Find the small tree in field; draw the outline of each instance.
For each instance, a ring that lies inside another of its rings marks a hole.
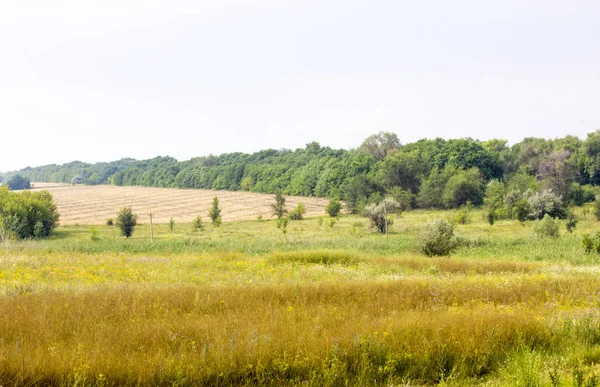
[[[193,221],[192,223],[192,227],[193,231],[198,231],[203,229],[203,225],[201,216],[197,216]]]
[[[342,206],[342,204],[339,199],[334,197],[330,199],[325,209],[325,210],[330,217],[337,217],[339,214],[341,210]]]
[[[304,214],[306,213],[306,209],[303,203],[299,202],[295,209],[290,212],[289,216],[290,220],[303,220],[304,218]]]
[[[121,234],[127,238],[131,237],[137,225],[137,215],[133,213],[132,209],[129,207],[124,207],[118,212],[117,216],[116,225],[120,230]]]
[[[168,226],[169,232],[173,232],[174,230],[174,228],[175,222],[173,218],[170,218],[170,222],[169,220]]]
[[[217,197],[214,197],[213,200],[212,205],[210,209],[208,214],[210,219],[213,226],[218,227],[219,227],[222,221],[221,216],[221,210],[219,206],[219,201]]]
[[[277,217],[277,219],[280,219],[285,216],[288,212],[288,211],[285,205],[285,198],[281,193],[277,193],[275,196],[275,203],[274,203],[270,205],[273,211],[272,215]]]
[[[372,204],[366,207],[364,211],[364,215],[371,220],[371,225],[376,228],[380,233],[386,233],[389,226],[393,225],[393,219],[389,216],[395,212],[398,207],[398,203],[394,200],[390,198],[385,198],[381,203],[377,204]]]

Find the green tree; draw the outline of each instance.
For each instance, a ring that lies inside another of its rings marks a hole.
[[[285,204],[286,199],[284,195],[280,192],[278,192],[275,196],[275,202],[270,205],[273,211],[272,215],[277,217],[277,219],[281,219],[283,217],[288,213],[288,211]]]
[[[395,152],[399,149],[401,145],[397,135],[393,133],[381,131],[366,138],[360,146],[360,150],[366,154],[372,156],[377,161],[383,160],[387,155]]]
[[[393,219],[391,216],[398,208],[398,203],[394,199],[390,198],[386,198],[377,204],[372,204],[366,207],[364,211],[364,216],[368,218],[371,222],[371,226],[377,229],[381,233],[386,233],[391,225],[393,224]]]
[[[218,227],[219,227],[222,221],[221,216],[221,210],[219,206],[219,201],[217,197],[214,197],[213,200],[211,207],[208,214],[210,219],[213,226]]]
[[[330,199],[325,209],[326,213],[331,217],[337,217],[339,214],[341,210],[342,206],[342,204],[338,198],[335,197]]]
[[[49,236],[58,224],[59,216],[51,194],[47,191],[33,192],[29,191],[19,192],[10,192],[7,187],[0,187],[0,240],[5,239],[10,239],[41,238]]]
[[[484,183],[481,177],[478,169],[474,167],[468,170],[459,170],[447,181],[442,194],[442,204],[447,208],[455,208],[470,202],[474,205],[479,205],[483,203],[484,189]]]
[[[131,237],[137,225],[137,215],[132,211],[131,207],[123,207],[118,213],[116,219],[116,226],[120,229],[121,235],[127,238]]]
[[[305,205],[301,202],[299,202],[295,209],[290,212],[289,216],[290,220],[303,220],[304,218],[304,214],[306,213],[306,209]]]
[[[25,178],[18,174],[13,176],[7,181],[6,185],[7,184],[9,190],[21,190],[30,189],[31,185],[29,179]]]

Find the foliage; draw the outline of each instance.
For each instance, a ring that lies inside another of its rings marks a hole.
[[[422,253],[428,256],[443,256],[450,255],[451,252],[457,248],[457,242],[453,230],[453,225],[445,220],[439,219],[434,219],[425,225],[418,239],[420,250]]]
[[[576,228],[579,221],[578,217],[571,211],[568,211],[567,215],[565,219],[565,225],[567,232],[572,233],[575,228]]]
[[[33,192],[29,191],[21,192],[11,192],[5,187],[0,187],[0,240],[8,239],[43,238],[49,236],[58,224],[59,216],[51,194],[47,191]]]
[[[211,220],[212,225],[215,227],[219,227],[222,221],[221,216],[221,210],[219,206],[219,201],[217,197],[214,197],[212,203],[211,207],[209,211],[208,215]]]
[[[547,213],[550,217],[564,219],[567,213],[566,208],[563,203],[561,197],[557,195],[550,189],[546,189],[541,192],[538,192],[529,196],[528,199],[530,210],[530,219],[542,219]]]
[[[74,179],[85,184],[104,184],[227,190],[242,190],[262,193],[327,197],[338,197],[346,203],[348,212],[360,214],[366,205],[377,202],[384,193],[393,196],[405,210],[412,206],[427,208],[457,208],[469,200],[476,206],[482,204],[486,185],[491,181],[505,182],[505,192],[537,192],[541,189],[549,189],[568,203],[582,204],[582,193],[589,200],[593,191],[587,188],[600,185],[600,131],[589,134],[584,142],[571,135],[551,140],[529,137],[509,147],[505,140],[494,139],[483,142],[469,138],[444,140],[440,138],[401,145],[396,134],[382,132],[368,137],[359,148],[350,150],[334,149],[312,142],[300,149],[266,149],[252,154],[234,153],[199,157],[181,162],[171,157],[157,157],[146,160],[125,159],[106,163],[89,164],[77,161],[61,165],[50,165],[17,171],[7,177],[18,175],[33,181],[70,183]],[[499,218],[514,218],[514,203],[521,198],[512,201],[511,205],[488,207],[489,214]]]
[[[278,192],[275,196],[275,203],[271,204],[272,212],[273,210],[272,216],[276,216],[278,220],[285,216],[288,212],[288,211],[285,205],[286,198],[285,197],[281,192]]]
[[[589,254],[593,252],[600,254],[600,232],[596,232],[596,233],[589,235],[591,234],[584,234],[581,242],[582,246],[587,254]]]
[[[474,167],[468,170],[459,170],[449,178],[443,189],[442,198],[442,204],[447,208],[455,208],[464,205],[468,202],[472,203],[474,205],[478,205],[482,204],[484,195],[484,182],[480,176],[480,171]]]
[[[21,190],[30,189],[31,187],[30,180],[18,174],[15,174],[17,175],[13,175],[10,179],[9,178],[6,184],[9,190]]]
[[[378,204],[372,204],[366,207],[363,214],[366,217],[371,221],[371,226],[377,229],[381,233],[386,233],[391,225],[393,224],[393,219],[391,216],[398,207],[398,203],[394,200],[390,198],[386,198]]]
[[[467,203],[461,206],[458,210],[454,212],[451,218],[451,222],[455,224],[464,224],[462,225],[469,224],[471,221],[471,211],[472,207],[470,202],[467,202]]]
[[[173,218],[170,218],[168,225],[168,228],[169,232],[173,232],[174,230],[175,222]]]
[[[108,218],[106,221],[106,225],[108,226],[112,226],[114,225],[114,221],[113,218]]]
[[[396,152],[400,147],[400,142],[396,133],[384,132],[383,131],[370,136],[360,145],[360,150],[366,154],[373,157],[377,161],[383,160],[389,154]]]
[[[329,200],[329,201],[325,208],[325,212],[331,217],[337,217],[342,209],[342,204],[341,202],[338,198],[334,197]]]
[[[387,194],[393,198],[398,204],[399,209],[402,211],[406,211],[412,209],[416,204],[416,195],[411,192],[412,191],[400,189],[399,187],[393,187],[387,191]]]
[[[530,202],[524,197],[520,199],[514,204],[514,213],[516,218],[522,223],[529,219],[530,213],[531,213]]]
[[[594,203],[594,215],[598,221],[599,219],[600,221],[600,200],[598,199],[596,199]]]
[[[504,209],[505,205],[506,190],[504,184],[498,180],[494,179],[489,182],[486,187],[486,192],[484,200],[484,204],[486,213],[486,217],[490,225],[493,225],[496,219],[502,218],[505,213]]]
[[[127,238],[131,237],[137,225],[137,215],[132,211],[131,207],[123,207],[118,213],[116,217],[116,226],[120,229],[121,235]]]
[[[535,234],[539,237],[544,238],[558,238],[560,234],[559,233],[559,222],[546,213],[542,219],[535,222],[533,230]]]
[[[290,221],[291,220],[303,220],[304,218],[304,214],[306,213],[306,209],[303,203],[299,202],[294,210],[292,210],[289,214]]]
[[[199,231],[203,229],[204,228],[202,220],[202,217],[199,215],[194,219],[192,223],[192,227],[193,231]]]

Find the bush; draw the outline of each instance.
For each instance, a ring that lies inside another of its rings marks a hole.
[[[50,193],[46,191],[34,192],[11,192],[6,188],[0,188],[0,240],[5,239],[10,239],[41,238],[49,236],[58,224],[59,215]]]
[[[108,218],[106,222],[107,227],[108,226],[112,226],[114,225],[114,221],[113,218]]]
[[[219,206],[219,201],[217,197],[214,197],[213,200],[212,205],[209,211],[209,217],[211,220],[212,225],[215,227],[219,227],[222,221],[221,216],[221,210]]]
[[[289,216],[290,220],[303,220],[304,218],[304,214],[306,213],[306,209],[303,203],[299,202],[295,209],[290,212]]]
[[[563,204],[561,196],[553,193],[551,189],[548,189],[529,196],[528,200],[530,208],[530,213],[529,215],[531,219],[543,219],[547,213],[550,217],[562,219],[566,217],[567,211]]]
[[[571,234],[576,227],[578,222],[578,219],[576,215],[571,211],[569,211],[566,218],[565,226],[568,232]]]
[[[342,204],[338,198],[331,198],[328,203],[325,209],[326,213],[331,217],[337,217],[339,214],[341,210],[342,206]]]
[[[197,216],[193,221],[192,223],[192,227],[193,231],[198,231],[203,229],[203,225],[201,216]]]
[[[129,207],[124,207],[118,212],[117,217],[116,226],[120,229],[121,235],[127,238],[131,237],[137,225],[137,215],[133,213],[132,209]]]
[[[596,232],[596,233],[592,235],[588,234],[584,234],[582,238],[582,247],[584,248],[585,252],[589,254],[589,253],[593,252],[598,253],[600,254],[600,232]]]
[[[457,248],[457,242],[453,232],[453,226],[451,223],[441,219],[436,219],[427,223],[421,232],[419,239],[420,252],[428,256],[447,256],[454,250]]]
[[[469,224],[471,221],[471,206],[470,202],[467,202],[467,204],[463,205],[455,212],[451,218],[451,222],[455,224]]]
[[[517,219],[522,223],[529,219],[530,209],[529,201],[525,198],[520,199],[514,203],[513,212]]]
[[[600,220],[600,200],[596,200],[594,203],[594,214],[597,220]]]
[[[363,213],[365,217],[369,218],[371,222],[371,226],[376,228],[381,233],[385,233],[393,223],[393,219],[389,216],[397,209],[398,205],[396,201],[392,199],[387,198],[378,204],[372,204],[366,207]]]
[[[168,224],[168,228],[169,232],[173,232],[174,230],[174,228],[175,222],[173,218],[170,218],[170,220]]]
[[[559,238],[559,225],[558,221],[550,216],[551,215],[546,214],[542,219],[537,221],[534,225],[533,229],[535,233],[538,237],[547,238]]]
[[[7,184],[9,190],[21,190],[30,189],[31,185],[29,179],[23,177],[19,175],[14,175],[8,180],[6,184]]]

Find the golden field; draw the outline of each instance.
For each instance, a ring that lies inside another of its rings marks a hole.
[[[563,228],[559,239],[537,239],[530,223],[500,221],[489,227],[480,211],[473,211],[471,224],[456,225],[455,231],[462,239],[461,247],[450,257],[432,258],[420,255],[417,245],[420,230],[428,219],[452,216],[444,211],[412,211],[396,217],[389,238],[370,229],[366,218],[345,215],[332,224],[325,216],[290,222],[285,235],[273,220],[224,222],[218,229],[206,224],[204,230],[193,232],[190,223],[176,222],[173,232],[164,224],[155,224],[154,243],[150,243],[148,225],[139,226],[131,240],[123,239],[115,228],[103,225],[62,225],[51,239],[0,244],[0,386],[62,385],[77,386],[201,385],[402,386],[436,385],[469,386],[595,386],[598,381],[600,357],[600,268],[598,256],[585,254],[580,246],[581,234],[595,230],[599,223],[579,209],[580,223],[572,235]]]

